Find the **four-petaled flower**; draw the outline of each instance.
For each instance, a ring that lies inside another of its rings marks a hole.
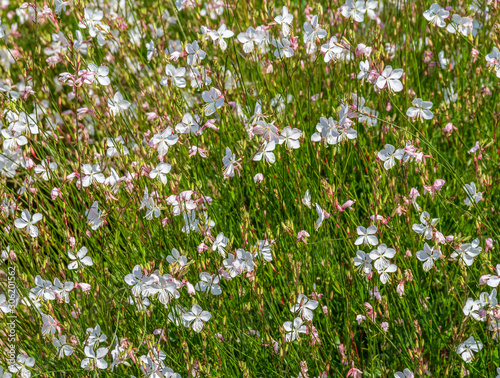
[[[82,268],[85,266],[92,266],[93,264],[92,258],[89,256],[87,256],[88,251],[86,247],[82,247],[75,255],[72,251],[68,251],[68,256],[72,261],[68,265],[68,269],[73,270],[77,269]]]
[[[383,89],[387,86],[389,90],[395,92],[399,92],[403,90],[403,86],[400,80],[399,80],[402,76],[404,72],[403,69],[394,69],[390,66],[386,66],[378,78],[377,77],[376,85],[379,89]]]
[[[305,325],[303,320],[299,317],[298,317],[294,319],[293,323],[290,321],[288,321],[283,324],[283,328],[286,330],[285,339],[288,342],[292,342],[300,336],[300,333],[306,333],[307,331],[307,326]]]
[[[377,156],[381,159],[380,160],[384,162],[384,167],[387,171],[388,170],[394,167],[396,163],[395,164],[396,160],[400,160],[403,158],[404,154],[404,150],[402,149],[397,149],[396,151],[395,147],[390,144],[386,144],[384,149],[379,152]]]
[[[186,312],[182,315],[182,319],[187,322],[188,327],[190,325],[195,332],[199,333],[202,329],[205,323],[209,321],[211,317],[210,312],[203,310],[198,304],[194,304],[190,312]]]
[[[121,112],[122,110],[126,110],[130,107],[131,103],[128,101],[124,100],[123,96],[120,92],[116,92],[113,98],[109,98],[108,100],[108,104],[110,112],[113,116],[115,116]]]
[[[429,120],[433,118],[433,114],[430,110],[433,105],[431,101],[425,101],[420,98],[417,98],[412,101],[412,104],[415,106],[409,108],[406,113],[407,116],[413,120]]]
[[[368,245],[372,245],[374,246],[378,244],[378,239],[376,235],[375,235],[377,231],[377,227],[375,226],[371,226],[367,228],[366,228],[362,226],[358,226],[357,229],[357,234],[359,235],[354,244],[357,245],[362,245],[360,244]]]
[[[441,255],[441,253],[439,249],[434,247],[430,247],[427,243],[424,243],[424,249],[422,250],[417,251],[416,256],[420,261],[424,262],[423,267],[424,271],[429,271],[434,265],[434,261],[437,261]]]
[[[32,218],[30,214],[25,208],[21,214],[21,218],[16,219],[14,223],[15,227],[21,229],[26,227],[28,232],[31,237],[37,237],[39,233],[38,227],[34,225],[43,218],[43,215],[39,213],[35,213]]]
[[[308,299],[306,295],[300,293],[297,300],[297,304],[293,305],[290,310],[293,314],[298,312],[301,317],[305,320],[312,321],[313,317],[313,312],[318,306],[318,301]]]

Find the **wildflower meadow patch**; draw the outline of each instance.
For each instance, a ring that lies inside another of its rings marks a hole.
[[[497,292],[500,281],[500,137],[500,8],[496,0],[432,2],[398,0],[270,1],[186,0],[36,1],[0,0],[0,334],[0,378],[24,377],[342,377],[500,377],[500,309]]]

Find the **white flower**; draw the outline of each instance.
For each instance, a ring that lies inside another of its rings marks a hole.
[[[427,243],[424,243],[424,249],[422,250],[417,251],[416,256],[420,261],[424,262],[423,267],[424,271],[429,271],[434,265],[434,261],[437,261],[441,255],[441,254],[440,250],[434,247],[430,247]]]
[[[25,208],[21,214],[21,218],[16,219],[14,222],[15,227],[22,229],[26,227],[31,237],[37,237],[39,233],[38,227],[34,225],[43,218],[43,215],[39,213],[35,213],[32,218],[29,212]]]
[[[161,303],[165,305],[169,303],[172,298],[179,298],[180,294],[175,283],[176,282],[169,281],[172,277],[169,275],[165,275],[163,276],[159,276],[159,283],[155,286],[157,291],[158,299]]]
[[[88,251],[86,247],[82,247],[75,255],[72,251],[68,251],[68,256],[72,261],[68,265],[68,269],[73,270],[81,268],[85,266],[92,266],[93,264],[92,258],[89,256],[87,256]]]
[[[202,329],[205,323],[209,321],[211,317],[211,315],[208,311],[204,311],[197,303],[192,307],[191,311],[187,312],[182,315],[182,319],[187,322],[188,326],[190,325],[195,332],[199,333]]]
[[[229,241],[227,237],[225,237],[223,232],[222,232],[217,235],[217,236],[213,243],[212,248],[213,251],[218,251],[218,252],[222,257],[226,257],[226,253],[225,248],[227,245],[228,241]]]
[[[168,174],[169,173],[171,169],[171,165],[167,163],[159,163],[149,174],[150,178],[155,179],[157,176],[164,186],[167,182],[167,178],[166,174]]]
[[[195,114],[194,116],[190,113],[185,113],[182,119],[182,122],[176,125],[175,130],[177,133],[184,134],[197,134],[198,130],[200,129],[199,126],[200,121],[201,121],[199,116]]]
[[[498,304],[497,295],[497,291],[498,290],[494,289],[490,293],[484,292],[480,294],[479,299],[480,304],[482,308],[488,308],[492,309],[496,307]]]
[[[85,175],[82,179],[82,186],[85,187],[89,187],[92,183],[96,182],[102,184],[105,180],[105,176],[101,173],[101,169],[99,165],[99,164],[92,165],[88,164],[84,164],[82,167],[83,172]]]
[[[311,141],[318,142],[325,138],[326,143],[331,145],[336,144],[340,135],[338,129],[338,124],[331,116],[327,119],[323,117],[320,117],[320,122],[316,126],[316,130],[319,132],[314,133],[311,138]]]
[[[272,164],[275,162],[275,156],[274,152],[276,144],[273,140],[269,142],[264,142],[262,151],[257,152],[253,158],[253,161],[260,161],[263,159],[265,163],[266,162]]]
[[[469,183],[471,184],[466,184],[465,183],[464,188],[467,194],[467,197],[464,202],[468,206],[472,206],[473,202],[478,203],[482,198],[482,192],[477,192],[477,190],[474,182]]]
[[[63,299],[65,303],[70,303],[69,294],[75,287],[75,283],[71,281],[67,281],[63,284],[58,278],[55,278],[54,281],[52,288],[59,298]]]
[[[380,275],[380,279],[383,284],[387,283],[390,279],[390,277],[388,273],[392,273],[397,271],[397,266],[394,264],[389,264],[387,265],[380,265],[377,269],[378,274]]]
[[[286,126],[281,133],[280,144],[285,142],[285,147],[288,149],[298,149],[300,146],[299,138],[301,137],[302,133],[302,131],[296,128],[291,128],[290,126]]]
[[[377,78],[376,85],[380,90],[387,86],[390,91],[399,92],[403,90],[403,86],[400,80],[399,80],[402,76],[404,72],[402,69],[394,69],[394,71],[390,65],[385,67],[380,76]]]
[[[54,162],[52,162],[48,163],[46,159],[42,160],[40,164],[35,167],[35,173],[40,174],[42,179],[47,181],[49,178],[51,174],[50,172],[56,170],[58,165]]]
[[[35,285],[36,285],[31,291],[35,296],[39,298],[43,298],[45,300],[55,300],[56,296],[54,290],[52,289],[52,285],[51,281],[42,279],[39,274],[37,275],[34,280]]]
[[[435,25],[440,27],[444,27],[446,24],[444,20],[445,19],[449,16],[449,12],[442,8],[439,4],[435,3],[431,5],[430,9],[425,11],[423,15],[429,22]]]
[[[235,258],[234,254],[229,253],[227,259],[223,260],[223,264],[226,270],[227,270],[227,273],[232,279],[240,274],[239,268],[238,270],[239,263]]]
[[[56,331],[58,327],[58,322],[52,317],[48,315],[44,314],[42,314],[42,319],[43,323],[41,331],[42,335],[55,334]]]
[[[355,21],[359,22],[363,22],[366,11],[365,0],[359,0],[356,1],[352,0],[347,0],[345,4],[341,8],[342,15],[347,18],[351,18]]]
[[[215,43],[217,40],[222,51],[226,50],[227,46],[227,42],[224,40],[231,37],[235,35],[234,34],[231,30],[227,30],[227,26],[223,23],[217,31],[211,31],[210,30],[209,35]]]
[[[378,1],[374,0],[367,0],[365,5],[366,11],[367,16],[371,19],[374,20],[377,18],[375,11],[378,7]]]
[[[500,283],[500,264],[497,264],[496,267],[496,271],[497,275],[488,275],[482,277],[480,278],[483,279],[483,277],[484,277],[485,281],[486,284],[491,287],[497,287]]]
[[[458,249],[454,251],[451,255],[452,258],[456,258],[459,257],[460,264],[465,264],[466,266],[470,266],[474,263],[474,258],[480,253],[482,249],[479,245],[479,239],[475,239],[472,243],[465,243],[460,245]]]
[[[183,215],[184,223],[185,223],[182,229],[182,232],[189,233],[192,231],[199,231],[199,219],[196,218],[196,214],[193,210],[192,212],[184,212]]]
[[[99,32],[98,26],[102,26],[101,21],[103,17],[103,12],[100,10],[96,10],[94,11],[88,8],[84,8],[84,16],[82,20],[78,26],[83,29],[89,27],[89,33],[92,38],[96,37]]]
[[[302,203],[306,206],[310,208],[311,208],[311,196],[308,189],[307,189],[305,193],[303,200],[302,198]]]
[[[253,51],[254,49],[254,44],[258,45],[262,42],[263,38],[264,38],[262,34],[257,32],[253,27],[249,27],[246,32],[243,32],[239,34],[237,38],[239,42],[243,44],[243,50],[245,53],[249,53]]]
[[[140,295],[143,289],[143,283],[149,278],[145,276],[143,276],[142,270],[140,265],[137,265],[133,267],[132,273],[128,274],[124,277],[124,281],[130,286],[132,286],[132,294],[136,297]]]
[[[369,274],[372,270],[372,263],[371,265],[372,260],[369,254],[366,253],[360,250],[359,249],[356,253],[356,257],[353,258],[354,261],[354,265],[359,269],[365,274]]]
[[[186,265],[187,261],[187,257],[185,256],[180,255],[179,251],[177,249],[173,248],[171,251],[171,255],[168,255],[166,259],[170,264],[177,264],[182,267],[182,266]]]
[[[31,371],[27,369],[30,368],[34,366],[35,364],[35,358],[27,356],[18,353],[15,364],[9,366],[8,369],[11,373],[19,373],[19,376],[23,378],[30,378],[31,376]]]
[[[206,56],[207,55],[205,51],[204,51],[199,48],[198,41],[195,40],[192,44],[188,43],[186,46],[186,52],[188,53],[187,62],[190,66],[194,66],[199,64]]]
[[[414,106],[409,108],[406,113],[407,116],[414,120],[429,120],[433,118],[433,113],[428,109],[431,109],[433,105],[432,102],[424,101],[419,98],[415,98],[412,102]]]
[[[274,21],[278,24],[282,26],[282,31],[284,36],[287,37],[289,33],[291,24],[293,20],[293,15],[289,13],[287,6],[283,6],[282,10],[282,14],[274,18]]]
[[[472,361],[474,356],[473,352],[478,352],[483,348],[483,344],[478,340],[477,340],[472,336],[463,343],[459,344],[460,345],[456,348],[456,352],[461,355],[462,359],[467,363],[468,363]]]
[[[195,290],[203,292],[209,292],[213,295],[221,295],[222,291],[219,285],[220,277],[219,275],[212,275],[206,272],[203,272],[199,274],[200,280],[195,286]]]
[[[368,245],[372,245],[374,246],[378,244],[378,239],[376,235],[375,235],[377,231],[377,227],[375,226],[371,226],[366,229],[366,228],[362,226],[358,226],[357,229],[357,234],[359,235],[354,244],[357,245],[362,245],[360,244]]]
[[[202,92],[202,99],[206,102],[204,110],[206,117],[214,113],[223,106],[224,102],[224,98],[219,90],[213,87],[208,91]]]
[[[396,372],[394,375],[395,378],[414,378],[414,376],[412,372],[408,369],[406,368],[402,371],[404,372]]]
[[[248,252],[241,248],[239,248],[236,252],[236,257],[237,259],[235,263],[236,268],[238,269],[240,273],[250,272],[254,270],[255,266],[253,260],[253,255],[249,252]]]
[[[113,116],[115,116],[121,112],[122,110],[126,110],[130,107],[131,103],[125,100],[124,101],[123,95],[119,92],[117,92],[112,99],[108,99],[108,104],[110,112]]]
[[[433,227],[439,220],[439,218],[431,218],[429,213],[425,210],[420,216],[420,218],[421,224],[413,224],[412,229],[419,234],[423,235],[427,240],[428,240],[432,239],[433,231]]]
[[[325,213],[318,203],[315,203],[315,206],[318,217],[315,224],[315,229],[318,230],[325,218]]]
[[[86,343],[86,344],[95,348],[96,344],[101,343],[107,340],[107,336],[105,334],[101,333],[101,329],[99,324],[98,324],[93,328],[88,328],[87,327],[86,332],[88,335]]]
[[[453,34],[457,32],[461,33],[465,37],[472,33],[472,32],[474,28],[472,19],[468,17],[462,17],[455,13],[452,17],[452,23],[448,24],[447,29],[446,29],[448,32]]]
[[[58,338],[56,337],[53,338],[52,343],[56,349],[57,350],[56,354],[58,358],[62,358],[65,356],[69,356],[73,353],[74,349],[72,345],[68,344],[67,345],[67,340],[66,336],[63,335]]]
[[[370,259],[375,262],[374,264],[377,271],[380,267],[389,265],[391,263],[387,260],[392,258],[395,256],[396,252],[393,248],[387,248],[386,244],[381,243],[377,248],[377,249],[371,251],[369,255]]]
[[[237,163],[236,157],[232,152],[230,148],[226,146],[226,154],[222,159],[224,167],[224,176],[225,178],[232,177],[234,176],[234,172],[236,161]]]
[[[125,143],[122,136],[119,136],[115,138],[107,138],[107,156],[110,157],[118,156],[121,154],[125,155],[129,155],[129,151],[127,147],[126,148]]]
[[[303,324],[303,320],[299,317],[298,317],[294,319],[293,323],[290,321],[285,322],[283,325],[284,328],[287,333],[285,335],[285,339],[287,342],[291,342],[298,338],[300,333],[306,333],[307,331],[307,326]]]
[[[396,159],[401,160],[402,159],[404,155],[404,151],[401,149],[395,150],[395,147],[389,144],[386,144],[384,149],[379,152],[378,155],[379,159],[384,162],[384,167],[387,171],[388,170],[394,167]]]
[[[357,77],[358,79],[363,80],[368,79],[368,78],[370,75],[370,64],[368,60],[367,60],[359,62],[359,66],[360,72]]]
[[[28,131],[32,134],[38,134],[39,130],[36,121],[36,116],[34,113],[30,114],[26,114],[25,112],[21,112],[17,121],[14,123],[13,130],[20,133],[24,133]]]
[[[98,207],[99,205],[97,201],[94,201],[90,209],[86,211],[87,223],[92,229],[92,230],[96,230],[100,226],[102,222],[101,217],[101,212]]]
[[[167,85],[167,86],[172,84],[179,88],[183,88],[186,87],[186,81],[184,77],[186,70],[184,67],[176,68],[171,64],[167,64],[165,70],[167,77],[162,78],[160,82],[161,85]]]
[[[255,257],[260,256],[264,259],[268,261],[272,261],[273,259],[271,251],[272,251],[271,248],[270,244],[268,240],[259,240],[258,244],[253,247],[256,249]]]
[[[309,300],[306,295],[300,293],[297,300],[297,304],[293,305],[290,310],[293,314],[298,312],[301,317],[306,320],[312,321],[313,317],[313,311],[317,308],[319,303],[314,300]]]
[[[108,352],[108,348],[99,348],[95,351],[91,346],[87,345],[84,349],[85,357],[81,362],[81,368],[88,370],[91,369],[107,369],[108,363],[104,359]]]
[[[341,47],[340,43],[339,45],[336,35],[330,38],[330,39],[327,44],[322,45],[320,51],[325,54],[324,57],[324,61],[327,63],[332,60],[336,61],[337,60],[341,59],[344,55],[345,53],[345,49]]]
[[[304,43],[313,42],[318,38],[321,39],[327,36],[327,34],[326,30],[322,29],[318,23],[318,16],[316,15],[314,16],[313,16],[310,23],[306,21],[303,26],[304,30]]]
[[[291,47],[291,45],[290,41],[284,38],[280,40],[274,39],[270,43],[276,48],[274,52],[274,56],[278,59],[287,58],[291,57],[294,55],[294,51]]]
[[[496,72],[496,76],[500,79],[500,53],[499,49],[495,46],[492,48],[492,52],[486,55],[485,59],[487,63],[487,68]]]
[[[150,61],[152,61],[151,60],[157,52],[157,50],[156,48],[153,40],[149,41],[151,42],[146,43],[147,56],[147,60]]]
[[[97,67],[97,65],[91,62],[88,66],[89,71],[93,72],[98,82],[102,85],[106,86],[110,84],[110,78],[108,77],[109,73],[109,68],[106,66],[101,65],[100,67]]]
[[[161,211],[159,207],[156,204],[153,198],[154,197],[148,197],[144,202],[144,204],[146,208],[146,213],[145,218],[148,220],[152,220],[154,215],[156,219],[157,218],[161,215]]]
[[[178,136],[174,134],[171,127],[167,127],[165,130],[158,134],[154,135],[150,142],[151,143],[156,146],[159,155],[164,156],[168,151],[170,146],[172,146],[176,144],[179,138]]]
[[[18,146],[22,146],[27,144],[28,143],[28,139],[23,135],[21,133],[14,130],[7,129],[3,129],[2,132],[2,136],[5,138],[3,142],[3,146],[4,150],[9,150],[13,151],[17,149]]]
[[[479,310],[482,309],[481,302],[480,300],[475,301],[471,298],[468,298],[468,299],[463,309],[463,313],[467,316],[471,316],[473,318],[478,321],[483,321],[487,320],[485,315],[481,316]]]

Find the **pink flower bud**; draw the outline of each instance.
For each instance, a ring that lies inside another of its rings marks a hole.
[[[492,275],[490,274],[486,275],[484,275],[480,277],[479,284],[482,285],[486,285],[488,280],[490,279]]]
[[[459,130],[451,123],[447,123],[445,127],[443,129],[444,132],[450,135],[451,135],[454,130]]]
[[[262,173],[258,173],[253,177],[254,181],[256,184],[262,182],[264,179],[264,175]]]
[[[91,288],[91,285],[86,283],[76,283],[75,281],[75,288],[77,288],[77,286],[84,292],[89,292]]]
[[[51,196],[52,200],[54,200],[59,196],[61,195],[61,190],[58,188],[54,187],[51,192]]]
[[[485,238],[485,243],[486,247],[485,248],[485,252],[487,252],[491,249],[493,248],[493,239],[489,238],[487,238],[486,240]]]
[[[405,294],[404,287],[405,281],[403,280],[402,282],[401,280],[397,287],[396,291],[400,296],[404,296]]]

